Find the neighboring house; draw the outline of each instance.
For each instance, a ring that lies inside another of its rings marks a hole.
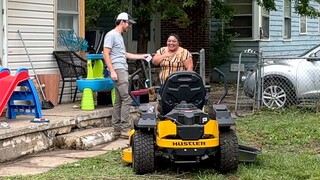
[[[239,54],[246,49],[252,49],[257,51],[261,48],[263,52],[263,56],[292,56],[301,54],[316,45],[320,43],[320,25],[319,18],[311,18],[299,15],[295,13],[294,6],[295,1],[291,0],[275,0],[277,10],[269,12],[258,6],[254,1],[248,0],[227,0],[226,2],[235,8],[236,12],[231,23],[231,32],[238,33],[239,37],[234,40],[234,46],[232,62],[222,66],[222,70],[227,74],[228,80],[235,81],[237,77],[237,72],[233,72],[230,70],[238,68],[230,68],[238,64]],[[256,61],[258,59],[243,55],[242,60],[245,68],[248,62]],[[310,1],[312,7],[318,9],[320,8],[319,4],[314,1]]]
[[[63,49],[57,45],[58,34],[57,31],[61,29],[68,30],[73,30],[82,37],[84,37],[84,0],[3,0],[0,3],[0,7],[3,11],[0,14],[0,43],[1,41],[0,50],[1,66],[6,67],[13,71],[19,68],[25,68],[29,69],[30,74],[33,75],[33,72],[25,50],[17,32],[19,29],[22,34],[27,49],[29,53],[37,74],[52,74],[59,73],[56,61],[52,54],[54,50]]]

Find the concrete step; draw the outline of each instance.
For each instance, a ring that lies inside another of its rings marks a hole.
[[[63,149],[79,149],[83,150],[88,149],[95,146],[115,140],[114,132],[112,127],[102,127],[100,128],[93,128],[81,130],[78,131],[56,136],[56,137],[53,142],[55,147],[57,147]]]

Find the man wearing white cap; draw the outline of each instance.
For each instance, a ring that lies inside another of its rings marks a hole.
[[[129,114],[132,101],[128,91],[129,82],[128,81],[129,74],[128,73],[128,68],[127,59],[142,59],[146,60],[149,54],[134,54],[126,52],[126,49],[122,35],[123,32],[127,32],[129,28],[132,24],[136,23],[128,13],[122,12],[117,17],[115,23],[116,27],[107,33],[104,39],[104,48],[103,52],[104,60],[109,70],[111,79],[115,81],[115,92],[116,96],[112,113],[112,123],[116,137],[128,138],[129,132],[131,128],[131,122]]]

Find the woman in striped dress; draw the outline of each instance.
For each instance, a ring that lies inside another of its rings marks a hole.
[[[163,85],[167,77],[171,74],[177,71],[181,71],[185,70],[192,71],[193,69],[193,62],[191,53],[188,50],[181,47],[181,43],[179,37],[175,34],[173,33],[168,36],[167,42],[167,46],[166,47],[162,47],[158,50],[157,50],[156,54],[153,58],[152,63],[155,65],[160,65],[161,69],[161,71],[159,75],[161,85]]]

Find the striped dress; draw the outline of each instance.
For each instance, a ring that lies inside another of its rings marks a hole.
[[[161,71],[159,75],[161,85],[162,83],[163,85],[165,81],[168,76],[173,73],[177,71],[181,71],[186,70],[184,63],[189,57],[192,57],[191,53],[186,49],[179,47],[179,48],[176,54],[172,57],[168,57],[164,58],[162,62],[160,63]],[[156,52],[160,54],[162,54],[161,55],[165,53],[167,49],[167,47],[162,47]]]

